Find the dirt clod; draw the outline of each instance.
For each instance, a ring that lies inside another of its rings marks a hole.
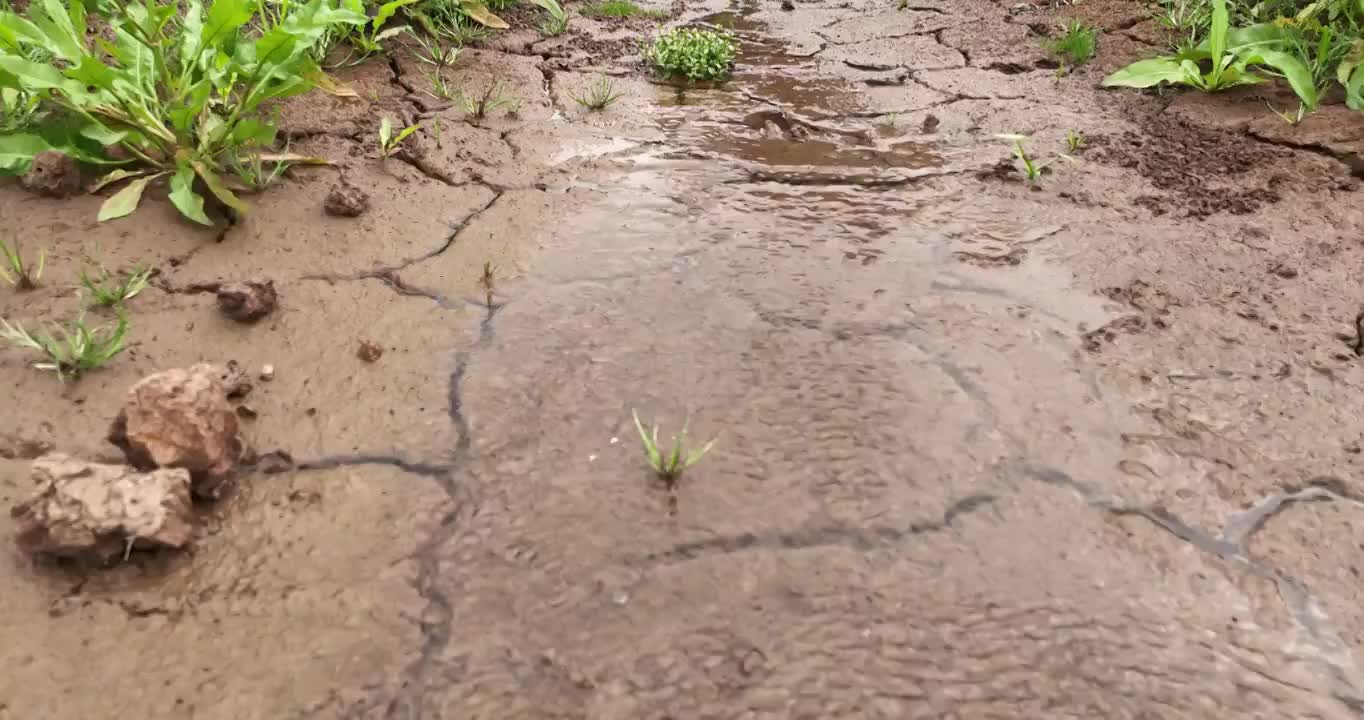
[[[275,375],[275,370],[274,366],[270,364],[262,365],[259,375],[259,379],[267,382],[273,380]]]
[[[383,347],[369,340],[361,340],[357,352],[357,357],[363,361],[371,363],[375,362],[381,358],[383,353]]]
[[[368,194],[360,188],[351,184],[343,179],[332,186],[324,202],[324,211],[331,216],[352,218],[360,216],[368,210],[370,199]]]
[[[277,303],[277,293],[271,280],[227,283],[221,284],[216,291],[220,311],[229,318],[241,322],[253,322],[273,311]]]
[[[123,451],[129,463],[140,470],[148,471],[158,468],[182,468],[191,472],[193,493],[199,497],[216,497],[220,487],[231,475],[243,452],[236,414],[229,404],[221,379],[226,371],[223,366],[201,363],[186,369],[173,369],[145,377],[129,391],[124,407],[112,425],[108,439]]]
[[[184,547],[194,538],[194,522],[190,494],[190,473],[183,469],[161,469],[146,474],[124,466],[90,463],[62,454],[50,454],[33,461],[30,474],[38,489],[33,496],[10,510],[18,525],[15,539],[22,550],[34,554],[103,562],[114,560],[137,548]]]
[[[29,171],[20,177],[20,184],[26,189],[40,196],[56,198],[65,198],[80,192],[84,186],[79,168],[74,160],[62,153],[50,150],[39,153],[35,156]]]

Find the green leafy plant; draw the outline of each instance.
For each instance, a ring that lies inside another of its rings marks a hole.
[[[1170,46],[1180,54],[1188,54],[1206,34],[1211,23],[1211,6],[1208,0],[1158,0],[1156,6],[1155,21],[1170,33]]]
[[[86,292],[91,305],[97,307],[119,306],[135,297],[146,288],[154,269],[145,265],[137,265],[129,271],[118,275],[112,274],[101,265],[97,265],[93,274],[83,267],[80,272],[79,280]]]
[[[32,334],[21,325],[13,325],[0,317],[0,338],[18,348],[35,351],[44,356],[43,360],[34,364],[35,369],[54,371],[60,380],[75,379],[86,372],[103,366],[125,349],[125,340],[129,327],[127,316],[120,311],[116,324],[93,329],[86,324],[83,313],[67,325],[52,324],[49,332]]]
[[[403,128],[395,134],[394,127],[390,118],[386,116],[381,119],[378,136],[380,155],[385,159],[393,155],[407,138],[420,128],[420,124],[416,124]]]
[[[567,16],[559,17],[549,16],[540,24],[539,29],[542,34],[548,37],[558,36],[567,30],[569,26],[569,22]]]
[[[252,192],[260,192],[274,184],[285,175],[293,164],[300,162],[311,164],[328,164],[324,158],[308,157],[292,154],[287,151],[280,153],[267,153],[248,145],[230,157],[228,165],[245,190]]]
[[[374,17],[367,22],[353,29],[346,39],[355,51],[343,64],[357,64],[373,54],[383,52],[383,42],[410,30],[409,25],[388,25],[388,22],[396,16],[401,8],[414,4],[420,0],[391,0],[379,6]]]
[[[633,17],[667,18],[670,14],[666,11],[643,8],[630,0],[603,0],[580,9],[581,14],[586,17],[626,18]]]
[[[494,11],[503,12],[512,8],[519,4],[522,0],[484,0],[488,8]]]
[[[659,427],[655,424],[650,431],[646,431],[636,411],[632,411],[634,421],[642,442],[647,462],[660,479],[671,485],[677,480],[684,471],[699,462],[718,440],[714,439],[699,448],[687,450],[688,423],[684,423],[683,429],[672,437],[672,449],[660,448],[658,441]]]
[[[462,52],[462,47],[456,44],[450,43],[440,36],[430,35],[420,35],[414,33],[413,38],[417,46],[416,55],[418,60],[424,64],[431,65],[440,70],[452,67],[456,64]]]
[[[44,270],[46,258],[46,251],[40,249],[36,268],[29,265],[23,256],[21,244],[17,241],[12,246],[0,240],[0,252],[4,259],[4,265],[9,267],[0,266],[0,278],[20,290],[31,290],[36,288]]]
[[[1067,130],[1066,139],[1066,143],[1068,150],[1072,153],[1076,153],[1085,148],[1087,144],[1087,139],[1084,134],[1073,130]]]
[[[1061,61],[1072,67],[1077,67],[1084,64],[1094,55],[1097,41],[1097,31],[1078,19],[1072,19],[1061,25],[1061,35],[1043,42],[1044,47]]]
[[[644,58],[657,72],[665,77],[684,77],[692,81],[721,79],[728,76],[737,54],[737,44],[731,34],[694,28],[677,28],[660,35],[644,50]]]
[[[601,75],[598,79],[591,83],[586,92],[581,96],[570,93],[574,101],[591,111],[601,111],[622,97],[623,95],[615,92],[614,80],[605,75]]]
[[[1036,184],[1052,164],[1061,159],[1069,159],[1068,156],[1062,155],[1044,162],[1040,162],[1030,155],[1026,147],[1027,136],[1020,134],[998,134],[997,137],[1012,144],[1014,157],[1021,162],[1023,175],[1030,184]]]
[[[1160,57],[1139,61],[1117,71],[1103,81],[1105,87],[1148,88],[1163,84],[1182,84],[1207,92],[1212,92],[1236,86],[1263,82],[1263,78],[1250,71],[1253,66],[1271,67],[1286,79],[1307,109],[1314,109],[1318,101],[1317,90],[1310,71],[1301,60],[1279,47],[1282,42],[1282,32],[1271,24],[1251,27],[1231,33],[1227,0],[1210,0],[1212,7],[1208,39],[1182,55]]]
[[[277,129],[260,115],[262,104],[317,88],[342,95],[351,94],[324,76],[310,53],[330,27],[365,22],[358,0],[346,0],[343,8],[329,0],[310,0],[291,5],[280,21],[259,35],[250,28],[257,5],[249,0],[215,0],[206,13],[201,0],[168,3],[151,0],[88,0],[113,31],[115,40],[89,47],[86,2],[35,0],[26,16],[0,11],[0,86],[29,93],[61,113],[61,122],[46,123],[42,131],[0,136],[0,172],[24,173],[36,153],[53,148],[83,162],[119,166],[96,184],[128,183],[99,209],[100,221],[126,216],[136,209],[147,186],[159,178],[169,178],[170,200],[185,217],[204,225],[212,224],[204,209],[205,192],[233,213],[248,209],[225,184],[222,176],[235,149],[246,144],[273,145]],[[30,61],[26,52],[37,45],[53,53],[50,62]],[[110,158],[104,148],[115,145],[132,160]]]

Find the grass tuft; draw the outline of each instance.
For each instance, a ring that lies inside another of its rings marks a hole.
[[[669,17],[670,13],[666,11],[644,8],[629,0],[604,0],[587,6],[580,11],[584,17],[622,18],[643,17],[660,19]]]
[[[1044,41],[1043,46],[1059,60],[1072,67],[1077,67],[1086,63],[1092,58],[1096,50],[1097,30],[1078,19],[1072,19],[1061,25],[1061,36]]]
[[[635,424],[641,438],[646,459],[650,467],[658,477],[670,485],[674,484],[684,471],[699,462],[718,440],[714,439],[697,449],[687,449],[688,431],[686,422],[681,431],[673,436],[671,449],[660,448],[658,441],[659,426],[654,425],[651,432],[646,431],[636,411],[632,411]]]

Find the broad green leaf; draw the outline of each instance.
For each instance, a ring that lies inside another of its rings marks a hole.
[[[20,133],[6,135],[0,135],[0,175],[18,175],[28,171],[34,156],[41,152],[52,149],[45,139],[37,135]]]
[[[137,209],[144,191],[150,182],[167,173],[161,172],[156,174],[139,177],[133,180],[128,185],[105,201],[100,208],[97,219],[100,222],[127,216]]]
[[[1212,0],[1212,16],[1209,40],[1211,53],[1214,63],[1218,63],[1226,51],[1229,23],[1229,14],[1225,0]]]
[[[319,89],[331,95],[338,97],[359,98],[358,93],[353,89],[336,81],[333,77],[318,69],[307,72],[302,76]]]
[[[1249,64],[1261,64],[1273,68],[1282,74],[1307,109],[1314,110],[1318,103],[1318,93],[1311,71],[1294,55],[1279,50],[1259,49],[1242,58]]]
[[[232,130],[230,137],[231,143],[235,145],[244,145],[253,144],[259,147],[267,147],[273,144],[277,133],[276,128],[272,125],[255,118],[247,118],[238,122]]]
[[[129,169],[120,168],[114,170],[99,178],[95,182],[88,190],[92,193],[96,193],[111,184],[129,178],[138,177],[149,174],[154,171],[143,169],[131,170]]]
[[[1262,23],[1240,28],[1231,29],[1227,36],[1227,47],[1233,50],[1253,45],[1269,45],[1284,42],[1287,38],[1284,28],[1272,23]]]
[[[555,19],[561,19],[565,17],[565,13],[560,4],[557,0],[531,0],[534,4],[544,9]]]
[[[405,6],[418,2],[418,0],[392,0],[381,5],[372,23],[371,27],[376,31],[383,27],[388,20],[395,15],[398,10]]]
[[[479,0],[460,0],[459,5],[460,10],[471,19],[485,26],[497,29],[508,29],[509,25],[499,17],[490,12],[484,3]]]
[[[1103,80],[1102,86],[1109,87],[1149,88],[1164,83],[1183,83],[1186,79],[1185,70],[1181,63],[1171,58],[1163,57],[1139,61],[1118,70]]]
[[[213,0],[202,28],[200,48],[215,48],[221,43],[222,39],[230,35],[235,36],[240,28],[252,19],[255,5],[247,0]]]
[[[280,153],[262,153],[259,158],[265,162],[270,162],[279,163],[284,162],[309,165],[331,165],[332,163],[328,158],[317,156],[311,156],[287,152]]]
[[[393,144],[396,145],[400,143],[417,130],[418,130],[420,126],[419,123],[402,129],[393,141]]]
[[[193,190],[193,184],[196,174],[194,168],[188,165],[182,165],[171,178],[169,198],[182,215],[193,221],[210,227],[213,223],[203,211],[204,199]]]
[[[411,28],[405,24],[404,25],[386,28],[378,33],[374,38],[374,42],[378,43],[407,31]]]
[[[83,28],[78,34],[66,7],[60,0],[43,0],[31,4],[29,14],[32,21],[48,39],[44,47],[58,57],[69,62],[75,62],[86,53]]]
[[[224,204],[241,214],[245,214],[249,210],[248,206],[226,187],[216,173],[201,161],[191,161],[192,166],[207,188]]]
[[[77,98],[87,95],[83,85],[66,77],[52,66],[31,61],[11,55],[0,55],[0,70],[18,79],[25,89],[57,89],[69,96]]]
[[[19,43],[38,46],[45,46],[49,41],[46,35],[31,21],[21,15],[10,12],[0,13],[0,40],[12,48]]]
[[[181,38],[183,44],[180,53],[180,59],[182,70],[186,67],[198,67],[200,63],[200,54],[203,49],[204,31],[203,7],[201,0],[186,0],[184,13],[181,22],[182,29]]]

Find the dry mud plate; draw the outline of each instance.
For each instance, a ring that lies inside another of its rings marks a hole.
[[[17,520],[1,515],[0,719],[643,718],[1357,718],[1364,710],[1364,506],[1360,503],[1364,204],[1351,171],[1364,120],[1336,104],[1291,127],[1264,108],[1288,103],[1276,84],[1217,95],[1114,93],[1098,89],[1105,74],[1156,49],[1156,30],[1138,2],[1098,0],[1058,8],[982,0],[708,3],[682,1],[666,21],[731,28],[742,43],[735,77],[720,85],[686,89],[655,81],[640,67],[636,44],[652,23],[573,16],[567,34],[546,40],[525,23],[462,53],[454,85],[478,90],[498,81],[521,107],[477,120],[424,92],[423,66],[403,50],[336,73],[359,98],[292,98],[279,116],[293,151],[332,158],[334,166],[300,169],[252,201],[253,213],[222,234],[186,224],[156,192],[126,219],[97,224],[98,195],[47,199],[13,184],[0,187],[2,226],[50,252],[38,290],[0,289],[0,317],[35,322],[71,316],[79,258],[97,248],[108,266],[154,265],[154,283],[132,302],[130,349],[106,367],[64,385],[17,349],[0,349],[0,501],[11,507],[31,496],[30,460],[51,450],[107,464],[123,459],[104,439],[132,384],[152,372],[233,359],[256,387],[232,404],[248,448],[229,492],[196,508],[199,535],[188,552],[128,552],[105,568],[30,559],[13,544]],[[631,414],[719,442],[669,490],[645,467]],[[1083,17],[1103,31],[1094,61],[1062,77],[1037,40],[1063,17]],[[1086,134],[1089,146],[1030,189],[995,133],[1027,133],[1040,154],[1062,149],[1067,130]],[[380,161],[373,145],[381,115],[424,123],[405,151]],[[254,308],[252,289],[221,284],[269,279],[275,308],[249,324],[224,317],[218,303]],[[604,72],[624,97],[599,114],[574,102]]]

